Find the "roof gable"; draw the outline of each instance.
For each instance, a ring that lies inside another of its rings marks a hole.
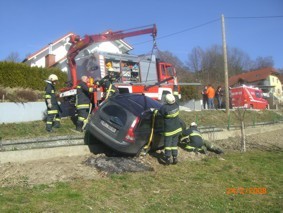
[[[28,56],[24,61],[30,60],[35,57],[39,55],[45,51],[48,53],[49,47],[49,45],[46,45],[46,46],[34,53]],[[71,32],[69,33],[68,33],[56,40],[50,43],[53,45],[55,45],[59,43],[60,42],[67,42],[65,43],[69,42],[67,41],[71,35],[77,35]]]
[[[239,82],[240,80],[244,81],[248,83],[256,82],[258,81],[265,80],[268,76],[273,75],[278,75],[278,73],[275,69],[271,67],[266,67],[268,68],[263,68],[261,69],[248,72],[242,73],[238,75],[233,76],[229,78],[229,85],[232,86]]]

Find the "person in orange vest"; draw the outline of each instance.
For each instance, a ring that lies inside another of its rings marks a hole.
[[[209,84],[206,92],[208,99],[208,109],[214,109],[214,103],[215,91],[211,84]]]

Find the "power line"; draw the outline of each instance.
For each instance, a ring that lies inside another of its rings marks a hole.
[[[161,39],[173,36],[177,34],[178,34],[189,31],[205,26],[212,23],[216,22],[220,20],[220,18],[214,20],[212,20],[208,22],[192,27],[185,29],[181,31],[170,34],[163,36],[162,36],[157,39]]]
[[[207,22],[193,27],[187,28],[183,30],[173,33],[166,35],[156,38],[156,40],[158,40],[174,36],[178,34],[179,34],[189,31],[205,26],[218,21],[221,19],[219,18],[212,20]],[[152,40],[148,40],[146,41],[134,44],[132,45],[137,45],[146,43],[151,42],[152,42]]]
[[[158,40],[174,36],[178,34],[179,34],[196,29],[207,25],[211,24],[220,20],[220,18],[218,18],[207,22],[193,27],[187,28],[183,30],[173,33],[156,38],[156,40]],[[270,19],[279,18],[283,18],[283,15],[280,15],[276,16],[246,16],[242,17],[232,16],[225,17],[225,19]],[[146,40],[148,41],[140,42],[132,45],[138,45],[150,42],[152,42],[152,40]]]
[[[253,16],[239,17],[229,17],[225,16],[226,19],[263,19],[278,18],[283,18],[283,15],[278,15],[280,16]]]

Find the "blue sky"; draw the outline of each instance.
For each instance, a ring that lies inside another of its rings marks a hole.
[[[221,14],[225,15],[226,38],[227,46],[237,48],[248,54],[253,61],[258,57],[272,57],[276,68],[283,68],[283,0],[165,0],[109,0],[105,1],[85,0],[48,0],[0,0],[0,24],[1,28],[0,39],[0,60],[4,59],[13,52],[18,52],[22,60],[29,54],[33,53],[69,32],[73,32],[82,36],[96,34],[109,29],[115,31],[138,27],[152,24],[156,24],[158,29],[157,46],[162,51],[170,51],[182,61],[186,63],[189,54],[193,48],[198,47],[206,49],[216,44],[222,46],[221,19]],[[140,43],[151,40],[149,34],[126,39],[135,49],[132,53],[136,54],[149,53],[152,48],[152,42]],[[228,18],[231,17],[269,17],[271,16],[282,16],[277,18]]]

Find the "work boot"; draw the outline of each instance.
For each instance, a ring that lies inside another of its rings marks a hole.
[[[50,133],[54,131],[51,129],[47,129],[46,127],[46,131]]]
[[[218,148],[215,150],[216,155],[217,154],[224,154],[223,150],[222,150]]]
[[[173,164],[177,164],[178,162],[178,161],[177,157],[173,157]]]
[[[82,126],[83,128],[83,122],[78,122],[76,126],[76,131],[83,132]]]
[[[55,120],[53,127],[56,128],[60,128],[61,124],[60,126],[60,122],[56,122]]]
[[[206,156],[208,153],[208,151],[206,147],[204,146],[201,147],[202,153],[204,153]]]
[[[170,165],[171,163],[171,158],[169,157],[165,157],[165,163],[166,165]]]

